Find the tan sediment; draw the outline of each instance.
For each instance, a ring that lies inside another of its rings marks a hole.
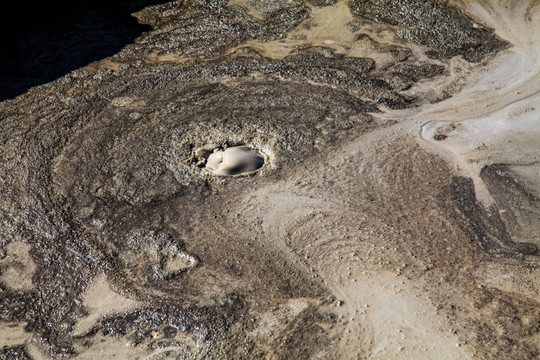
[[[27,323],[24,322],[20,323],[0,323],[0,347],[8,346],[12,346],[24,344],[31,338],[32,334],[33,333],[25,332],[24,329]]]
[[[387,43],[396,43],[394,32],[380,26],[380,30],[376,24],[362,24],[361,30],[352,27],[353,18],[347,1],[338,1],[336,4],[320,8],[315,7],[311,8],[311,16],[287,34],[287,38],[266,42],[262,42],[257,39],[249,41],[230,50],[229,55],[244,47],[251,48],[259,52],[262,56],[274,59],[283,59],[301,45],[318,46],[332,49],[337,53],[352,57],[370,57],[382,65],[386,64],[393,59],[388,55],[376,49],[371,41],[357,39],[357,32],[369,34],[375,40]],[[371,31],[376,27],[378,31]]]
[[[6,255],[4,258],[0,259],[0,281],[4,283],[9,288],[15,290],[29,290],[33,288],[32,277],[36,269],[36,267],[29,253],[31,247],[27,244],[23,242],[12,242],[5,247]]]
[[[118,313],[132,309],[140,306],[140,302],[124,297],[113,290],[108,283],[104,275],[99,275],[91,284],[85,295],[83,304],[85,305],[88,311],[88,315],[78,320],[74,328],[72,333],[74,336],[81,335],[90,330],[103,315],[113,313]]]
[[[311,14],[310,18],[301,23],[298,27],[289,33],[286,39],[267,42],[261,42],[257,40],[250,41],[242,45],[253,48],[266,57],[277,59],[281,59],[288,55],[293,50],[295,46],[306,44],[313,46],[321,46],[334,49],[339,53],[346,53],[345,48],[353,45],[355,41],[355,36],[348,26],[353,19],[346,1],[342,1],[331,6],[320,8],[313,8]]]
[[[116,61],[109,59],[102,59],[104,60],[97,61],[86,66],[88,68],[94,70],[102,69],[106,69],[115,71],[119,71],[124,63]]]
[[[185,62],[191,59],[191,58],[185,55],[180,55],[171,53],[167,53],[162,51],[153,51],[145,57],[145,61],[148,63],[164,62],[167,63],[167,62],[172,63],[180,63]]]
[[[134,359],[143,359],[152,353],[149,351],[132,346],[130,342],[122,338],[111,338],[101,339],[97,340],[90,349],[86,349],[74,358],[78,360],[89,360],[98,359],[111,360]]]
[[[367,352],[365,358],[374,359],[431,359],[435,360],[452,359],[473,359],[473,350],[451,332],[445,319],[441,316],[425,294],[418,290],[421,286],[416,285],[414,280],[401,279],[393,273],[381,271],[363,271],[349,277],[348,281],[341,282],[342,286],[335,289],[337,294],[342,294],[344,305],[336,310],[348,321],[343,325],[347,330],[347,338],[343,342],[339,351],[343,358],[353,358],[353,354]],[[341,284],[338,280],[333,284]]]

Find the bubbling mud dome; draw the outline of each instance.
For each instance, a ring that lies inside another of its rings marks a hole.
[[[164,2],[132,14],[147,30],[115,54],[0,104],[0,359],[278,359],[385,359],[461,359],[526,360],[540,357],[540,62],[540,1],[534,0],[192,0]],[[47,42],[28,41],[19,48],[47,46]],[[71,48],[60,40],[58,49]]]
[[[238,175],[251,173],[262,168],[265,162],[265,157],[260,151],[246,146],[238,146],[223,148],[216,145],[208,145],[196,150],[195,155],[200,161],[199,166],[204,168],[215,175]]]

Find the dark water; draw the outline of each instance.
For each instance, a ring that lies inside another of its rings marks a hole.
[[[0,5],[0,22],[4,36],[0,41],[2,50],[0,54],[0,101],[14,97],[25,92],[31,87],[52,81],[80,67],[112,55],[121,50],[125,45],[130,43],[143,32],[151,28],[147,25],[139,24],[131,14],[147,6],[164,2],[157,0],[144,0],[140,1],[74,1],[68,2],[52,1],[33,3],[12,1]]]

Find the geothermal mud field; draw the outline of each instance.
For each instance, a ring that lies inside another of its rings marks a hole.
[[[142,5],[125,15],[144,29],[106,57],[85,59],[90,51],[67,30],[61,35],[83,50],[68,54],[53,32],[29,39],[17,50],[23,67],[42,62],[33,46],[40,41],[50,42],[55,64],[68,61],[74,69],[36,84],[21,75],[1,80],[21,85],[0,102],[0,359],[535,359],[540,357],[540,9],[539,1],[301,0],[190,0]]]

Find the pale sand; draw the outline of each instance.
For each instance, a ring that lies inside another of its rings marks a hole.
[[[6,255],[4,258],[0,259],[0,281],[5,284],[9,288],[15,290],[29,290],[33,288],[32,277],[36,269],[36,267],[29,253],[30,249],[31,249],[29,245],[23,242],[12,242],[5,247]]]
[[[241,201],[237,211],[245,214],[250,209],[259,209],[256,215],[262,217],[262,233],[290,256],[291,260],[301,258],[316,277],[320,278],[336,297],[341,306],[331,304],[331,311],[339,315],[337,325],[327,330],[337,338],[337,345],[332,350],[332,359],[473,359],[474,350],[459,338],[445,318],[430,301],[425,281],[421,278],[412,279],[395,272],[384,270],[384,259],[392,259],[392,249],[388,247],[387,238],[400,238],[396,230],[363,212],[343,212],[342,202],[350,196],[349,188],[363,187],[357,172],[364,166],[370,167],[376,160],[372,154],[376,153],[382,139],[391,142],[403,142],[395,132],[398,125],[371,133],[341,148],[333,155],[310,164],[303,174],[312,174],[300,181],[299,185],[283,184],[260,189]],[[322,183],[325,178],[340,179],[341,196],[332,191],[303,188],[301,182]],[[320,168],[320,162],[326,163],[325,171]],[[385,180],[374,178],[374,182]],[[384,194],[384,183],[380,189]],[[401,152],[396,148],[396,156]]]
[[[426,121],[421,131],[422,138],[432,144],[431,148],[453,163],[461,174],[472,177],[475,183],[478,198],[487,204],[493,201],[479,177],[479,171],[484,165],[497,163],[514,164],[528,164],[536,169],[529,171],[532,176],[523,175],[525,181],[533,185],[540,169],[540,164],[534,164],[539,160],[540,138],[540,61],[540,4],[532,5],[518,1],[513,2],[499,1],[488,2],[482,1],[472,1],[458,4],[467,11],[494,29],[499,36],[511,42],[515,46],[498,55],[485,71],[471,78],[470,85],[451,99],[424,109],[417,116],[418,121]],[[439,126],[458,123],[462,125],[458,131],[453,131],[445,141],[433,141],[433,136]]]
[[[124,297],[113,290],[108,283],[104,275],[99,275],[90,286],[85,294],[83,304],[85,305],[89,312],[88,316],[79,319],[76,324],[72,333],[75,336],[84,334],[92,328],[100,319],[103,315],[113,313],[120,313],[137,307],[141,305],[140,302]]]
[[[14,346],[24,344],[31,338],[32,334],[24,331],[25,325],[26,327],[26,322],[22,322],[20,323],[3,323],[0,329],[0,347],[9,346]]]
[[[539,192],[540,116],[540,62],[540,6],[530,9],[516,1],[513,5],[470,2],[461,5],[482,21],[495,28],[498,34],[516,45],[496,57],[486,70],[476,71],[473,64],[464,72],[454,75],[466,84],[462,92],[445,101],[403,111],[395,111],[376,116],[382,120],[399,119],[400,123],[392,127],[375,131],[343,147],[334,155],[320,161],[340,177],[340,186],[346,183],[347,174],[339,167],[350,169],[368,168],[378,144],[403,141],[402,136],[413,138],[426,149],[440,155],[452,165],[456,174],[473,178],[478,198],[488,204],[492,201],[479,176],[479,171],[485,165],[501,162],[531,166],[520,170],[521,177]],[[339,309],[342,315],[337,358],[355,358],[366,349],[370,350],[360,358],[373,359],[473,359],[474,349],[461,341],[443,315],[431,303],[421,280],[404,279],[378,269],[371,257],[389,252],[374,248],[368,251],[369,258],[359,258],[363,248],[352,241],[362,239],[385,242],[384,237],[400,236],[389,232],[383,237],[373,239],[385,224],[372,224],[373,233],[340,231],[338,223],[346,229],[345,220],[349,217],[333,206],[333,200],[317,200],[320,194],[310,194],[298,187],[281,185],[261,190],[246,200],[246,209],[261,208],[263,233],[271,239],[288,239],[281,246],[293,258],[299,254],[291,252],[296,235],[310,243],[303,251],[306,264],[344,303]],[[513,265],[498,267],[487,264],[475,268],[478,278],[492,286],[510,291],[516,289],[538,300],[539,272],[533,269],[524,273]],[[315,36],[286,43],[248,44],[267,56],[282,58],[290,52],[289,45],[305,41],[315,46],[333,37],[347,42],[348,33],[330,27],[329,37]],[[433,136],[440,126],[457,125],[445,141],[434,141]],[[322,183],[316,174],[321,169],[314,165],[309,179],[302,179],[307,183]],[[408,92],[419,94],[429,91],[421,84]],[[321,224],[331,223],[328,218],[335,217],[336,225],[329,230]],[[461,59],[452,59],[450,63],[461,65]],[[339,50],[339,45],[326,44]],[[366,222],[375,221],[365,216]],[[361,260],[371,260],[364,265]],[[320,11],[332,11],[330,7]],[[333,36],[339,33],[346,37]]]

